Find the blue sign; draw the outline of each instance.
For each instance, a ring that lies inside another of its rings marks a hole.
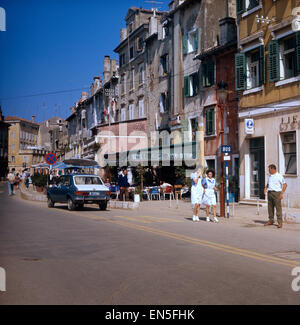
[[[232,146],[230,145],[224,145],[222,146],[221,147],[221,153],[224,154],[232,154]]]
[[[57,162],[57,158],[55,154],[54,153],[50,153],[46,155],[45,158],[45,162],[50,165],[53,165]]]

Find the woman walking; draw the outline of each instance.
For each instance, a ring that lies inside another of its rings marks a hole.
[[[194,222],[199,221],[199,215],[200,209],[202,202],[204,190],[202,183],[202,172],[201,168],[198,168],[195,173],[191,174],[192,185],[191,194],[191,201],[194,206],[193,216],[193,220]]]
[[[217,223],[220,221],[217,219],[216,210],[216,197],[215,193],[217,190],[215,177],[214,179],[215,174],[213,170],[208,170],[207,175],[207,177],[203,179],[203,185],[205,190],[204,191],[203,204],[206,205],[206,218],[207,222],[213,221],[213,222]],[[212,221],[210,218],[210,212],[211,206],[213,209],[213,215],[214,219]]]

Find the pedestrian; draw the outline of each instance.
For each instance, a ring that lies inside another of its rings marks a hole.
[[[14,188],[15,174],[15,170],[14,168],[8,173],[7,177],[8,183],[8,194],[9,196],[14,195]]]
[[[19,184],[21,181],[21,176],[20,178],[19,174],[18,172],[15,176],[14,185],[15,183],[16,189],[19,189]]]
[[[278,173],[275,165],[271,164],[269,167],[269,172],[270,174],[267,181],[267,184],[264,191],[265,195],[267,195],[268,203],[268,209],[269,221],[264,226],[269,226],[274,224],[274,209],[276,209],[277,219],[279,229],[283,227],[282,212],[282,206],[281,202],[284,194],[287,188],[287,185],[282,175]]]
[[[199,214],[204,192],[204,190],[202,182],[202,172],[201,168],[197,168],[195,172],[191,174],[190,179],[191,177],[192,182],[191,195],[191,201],[193,206],[194,204],[193,216],[193,220],[194,222],[199,221]]]
[[[207,177],[204,178],[202,183],[203,183],[204,190],[203,203],[206,207],[206,221],[208,222],[212,221],[216,223],[220,222],[217,218],[216,211],[216,197],[215,193],[217,190],[216,184],[215,173],[213,170],[208,170],[207,173]],[[213,209],[213,220],[210,219],[210,212],[211,206]]]
[[[125,201],[129,201],[129,191],[130,183],[129,185],[128,181],[127,172],[128,174],[127,168],[123,168],[118,178],[118,185],[120,189],[120,201],[124,201],[124,197],[125,197]]]

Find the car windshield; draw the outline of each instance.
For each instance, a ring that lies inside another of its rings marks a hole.
[[[98,177],[80,176],[78,176],[74,178],[75,180],[75,184],[78,185],[103,185],[103,184],[100,178]]]

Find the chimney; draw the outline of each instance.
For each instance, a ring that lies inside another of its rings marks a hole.
[[[158,21],[156,16],[152,16],[150,19],[150,27],[149,25],[150,29],[149,27],[150,31],[150,35],[152,35],[158,32]]]
[[[120,32],[120,40],[121,42],[125,40],[127,37],[127,28],[122,28]]]
[[[219,20],[220,32],[220,45],[224,45],[230,42],[236,41],[237,39],[237,31],[235,19],[231,17],[227,17]]]
[[[35,117],[36,116],[32,115],[32,123],[35,123]]]
[[[111,70],[111,63],[110,56],[106,55],[104,59],[104,67],[103,78],[103,82],[104,84],[110,80]]]
[[[87,98],[87,92],[82,92],[81,95],[81,102],[86,100]]]

